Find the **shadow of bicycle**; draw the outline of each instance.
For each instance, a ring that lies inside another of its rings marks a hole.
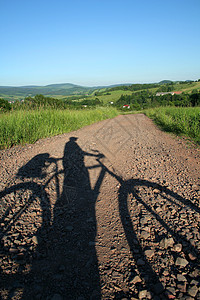
[[[168,287],[161,277],[165,268],[173,279],[185,269],[175,264],[177,257],[188,258],[189,253],[198,258],[198,248],[185,236],[185,228],[192,230],[193,213],[199,213],[199,209],[195,204],[170,190],[164,186],[146,180],[136,179],[125,180],[107,168],[102,162],[103,155],[97,151],[87,152],[80,148],[75,137],[71,137],[65,146],[63,157],[58,159],[50,157],[48,153],[40,154],[35,157],[19,170],[18,175],[24,181],[0,192],[2,212],[1,223],[2,228],[1,241],[1,295],[3,299],[11,299],[15,296],[22,299],[102,299],[100,274],[96,249],[97,222],[95,205],[106,173],[115,178],[121,184],[118,193],[118,205],[119,215],[132,258],[130,262],[132,267],[127,287],[127,292],[111,292],[110,297],[117,299],[137,297],[140,291],[146,290],[146,297],[164,297]],[[94,187],[91,187],[89,171],[96,168],[100,168]],[[192,272],[197,267],[197,260],[188,262],[186,268]],[[89,167],[85,166],[85,156],[93,158],[93,164]],[[141,280],[135,283],[134,278],[139,275]],[[58,162],[62,162],[62,167],[58,167]],[[175,249],[179,244],[179,251]],[[172,279],[171,284],[175,284]]]

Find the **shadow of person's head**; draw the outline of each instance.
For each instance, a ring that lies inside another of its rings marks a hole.
[[[72,142],[74,142],[78,140],[78,138],[76,137],[71,137],[68,139]]]
[[[49,153],[41,153],[43,154],[39,154],[33,157],[29,162],[19,169],[17,176],[21,177],[22,178],[41,178],[39,179],[45,178],[47,174],[46,171],[47,163],[49,162],[50,158]]]

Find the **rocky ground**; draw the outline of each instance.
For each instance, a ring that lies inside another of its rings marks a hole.
[[[34,144],[14,148],[0,152],[0,195],[1,199],[0,208],[1,243],[0,252],[0,299],[48,299],[52,300],[69,299],[83,300],[96,299],[200,299],[200,268],[199,264],[200,234],[199,230],[200,220],[200,151],[185,140],[176,138],[162,132],[143,114],[121,116],[92,125],[75,132],[41,140]]]

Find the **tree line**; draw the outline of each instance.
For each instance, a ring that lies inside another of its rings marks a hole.
[[[125,104],[130,105],[130,108],[134,110],[139,110],[148,108],[152,108],[160,106],[176,106],[189,107],[200,106],[200,92],[193,92],[190,94],[183,93],[179,95],[175,94],[167,94],[159,96],[153,94],[147,90],[144,90],[133,93],[130,95],[122,95],[114,104],[116,107],[121,109]],[[17,101],[12,104],[5,100],[0,98],[0,112],[7,112],[5,111],[24,109],[26,110],[31,109],[49,108],[56,109],[68,109],[66,108],[81,109],[88,107],[103,106],[103,101],[96,97],[93,99],[79,99],[73,100],[68,98],[63,100],[44,96],[45,95],[37,95],[34,97],[26,97],[23,102]]]
[[[200,82],[200,79],[196,80],[198,81],[179,81],[175,82],[171,81],[165,81],[158,83],[143,84],[139,84],[123,85],[117,86],[107,89],[108,92],[112,91],[121,90],[127,91],[131,91],[148,90],[153,88],[157,88],[157,92],[169,92],[175,90],[176,90],[177,85],[185,85],[189,86],[195,83],[196,82]]]
[[[146,91],[140,91],[142,92],[138,92],[131,94],[133,95],[123,95],[116,101],[115,105],[120,108],[122,108],[124,104],[125,105],[130,105],[131,110],[132,109],[139,110],[148,108],[152,108],[160,106],[172,106],[185,107],[189,107],[200,106],[200,92],[188,94],[183,93],[178,95],[177,94],[171,95],[173,94],[168,94],[157,96],[150,93]]]
[[[107,89],[108,92],[111,91],[119,90],[130,91],[147,90],[153,88],[157,88],[161,86],[158,84],[133,84],[131,85],[122,85],[115,87],[114,87]]]
[[[18,110],[23,109],[27,110],[32,109],[49,108],[56,109],[65,109],[70,108],[77,109],[81,109],[85,107],[91,107],[103,105],[103,102],[97,98],[91,99],[86,99],[75,101],[71,99],[63,99],[65,100],[48,97],[40,94],[33,97],[28,96],[22,101],[15,101],[14,103],[10,103],[6,100],[0,98],[0,112],[4,112],[12,110]]]

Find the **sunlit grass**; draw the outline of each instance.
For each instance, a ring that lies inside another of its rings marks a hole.
[[[158,125],[164,130],[168,132],[172,132],[179,135],[183,135],[191,138],[200,145],[200,107],[189,108],[183,107],[158,107],[160,108],[150,109],[146,110],[145,113],[148,117],[152,118],[155,122]]]
[[[114,117],[119,114],[115,108],[94,108],[96,109],[80,110],[66,110],[46,109],[27,111],[14,111],[9,113],[1,114],[0,117],[0,149],[10,148],[11,146],[19,144],[32,143],[36,142],[38,139],[52,136],[76,130],[84,126],[89,125],[95,122]]]

